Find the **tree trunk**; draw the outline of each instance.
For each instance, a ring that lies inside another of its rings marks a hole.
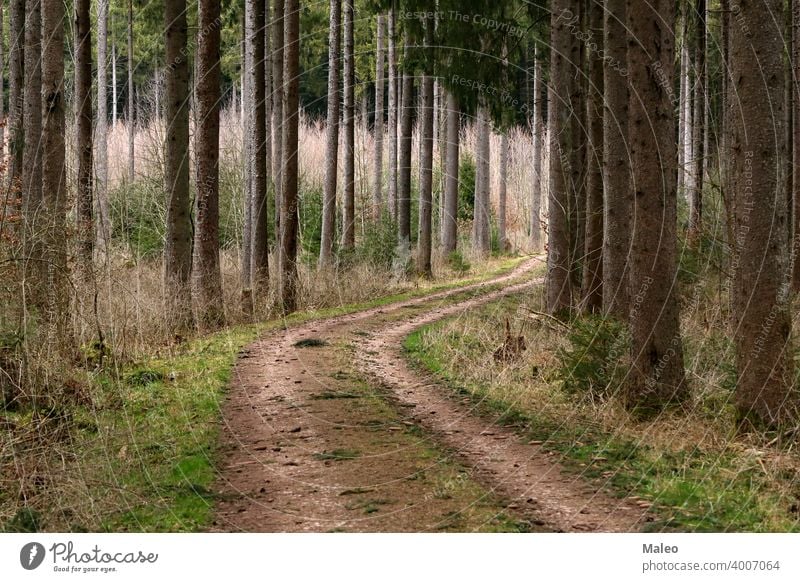
[[[340,100],[339,81],[341,30],[341,0],[330,0],[328,92],[327,105],[326,151],[326,162],[324,182],[321,246],[319,262],[319,269],[328,268],[333,262],[333,249],[336,226],[337,198],[338,154]]]
[[[688,0],[681,0],[679,5],[681,9],[681,38],[680,63],[678,129],[678,157],[677,180],[677,191],[685,194],[687,185],[686,176],[686,132],[689,83],[688,34],[689,11]]]
[[[605,62],[597,51],[592,51],[587,54],[589,75],[586,113],[587,119],[588,142],[586,150],[586,229],[582,276],[582,307],[586,312],[599,312],[603,307],[603,242],[604,196],[603,173],[604,74],[603,67]],[[603,38],[604,30],[604,11],[602,6],[589,2],[588,19],[588,29],[593,38]],[[624,79],[614,79],[621,88],[625,86]]]
[[[447,152],[446,157],[447,161],[445,187],[445,211],[442,218],[443,224],[443,250],[446,256],[455,251],[457,247],[458,197],[459,181],[460,112],[457,96],[448,90],[447,95],[446,125],[447,141]]]
[[[133,36],[133,0],[128,0],[128,34],[127,38],[128,76],[128,105],[127,118],[128,140],[128,183],[133,184],[135,180],[135,127],[136,121],[135,100],[134,77],[133,73],[134,69]]]
[[[498,195],[498,236],[500,252],[509,252],[510,246],[507,237],[507,191],[508,169],[509,143],[507,132],[504,131],[501,136],[500,145],[500,150],[499,169],[500,179]]]
[[[632,202],[630,163],[628,147],[628,77],[624,68],[627,64],[626,25],[627,21],[626,0],[608,0],[606,4],[604,42],[605,50],[603,136],[604,149],[602,163],[605,184],[603,258],[603,284],[602,288],[604,313],[622,322],[627,322],[630,310],[630,282],[628,262],[631,240],[631,214]]]
[[[96,243],[104,260],[107,260],[112,231],[108,193],[108,103],[107,99],[108,63],[108,22],[109,0],[99,0],[97,6],[98,38],[97,53],[98,57],[97,76],[97,121],[95,145],[96,189],[96,202],[95,206],[96,220]]]
[[[674,1],[658,0],[652,3],[630,3],[628,18],[630,35],[640,41],[628,45],[628,67],[630,87],[629,116],[630,162],[634,193],[632,247],[630,267],[633,301],[630,317],[632,365],[625,394],[627,406],[643,415],[655,413],[668,404],[684,399],[688,391],[684,375],[682,345],[679,327],[679,308],[676,285],[677,259],[676,149],[671,91],[673,77],[674,37],[669,27],[674,21]],[[653,22],[664,22],[666,26],[653,29]]]
[[[41,27],[42,43],[41,66],[42,125],[41,140],[36,146],[42,149],[41,162],[41,184],[46,224],[45,239],[45,254],[47,274],[48,305],[45,313],[49,331],[58,342],[51,344],[55,347],[64,347],[61,342],[68,339],[68,327],[70,319],[69,298],[68,250],[64,242],[67,213],[67,193],[65,175],[65,111],[64,78],[64,22],[65,14],[64,3],[60,0],[43,0],[41,8]]]
[[[693,133],[692,137],[693,145],[693,171],[689,202],[689,223],[688,240],[691,245],[697,244],[702,230],[702,215],[703,187],[706,153],[704,149],[705,144],[706,90],[706,0],[696,0],[695,29],[695,84]]]
[[[111,62],[112,66],[112,130],[116,128],[118,116],[118,99],[117,68],[116,44],[115,46],[112,38],[112,58]]]
[[[542,176],[544,152],[544,134],[546,121],[544,115],[547,89],[546,84],[542,82],[542,62],[537,44],[534,50],[534,68],[532,98],[533,118],[532,122],[533,142],[533,179],[531,213],[531,246],[534,251],[539,251],[542,247],[541,210],[542,194],[544,183]]]
[[[400,121],[398,194],[398,238],[401,257],[409,251],[411,238],[410,233],[411,208],[410,202],[411,188],[412,127],[414,80],[413,74],[406,70],[403,74],[401,117]],[[404,57],[408,48],[404,47]]]
[[[686,0],[685,8],[686,12],[684,26],[684,36],[681,59],[686,65],[682,72],[683,78],[681,82],[685,85],[685,97],[682,114],[684,119],[682,136],[683,140],[683,194],[687,201],[691,198],[694,181],[693,137],[694,133],[693,105],[694,92],[692,82],[690,47],[690,23],[689,13],[691,9],[689,5],[690,0]]]
[[[300,9],[299,0],[286,0],[285,11],[285,66],[284,77],[286,81],[283,106],[285,117],[283,151],[285,158],[283,178],[282,232],[282,238],[280,295],[284,314],[297,310],[298,291],[297,285],[298,183],[299,62],[299,15]]]
[[[246,0],[246,19],[248,62],[251,66],[247,71],[250,106],[248,110],[249,120],[248,124],[250,181],[252,244],[251,253],[251,286],[254,298],[260,300],[265,297],[269,276],[268,213],[266,153],[265,64],[265,42],[263,30],[265,20],[265,0]]]
[[[91,278],[93,270],[94,231],[93,224],[93,166],[92,155],[93,151],[92,132],[92,57],[90,0],[75,0],[74,6],[75,14],[75,51],[76,55],[75,70],[76,145],[77,159],[77,258],[81,275],[86,281]]]
[[[378,221],[384,208],[383,199],[383,158],[384,124],[384,63],[385,59],[384,50],[384,15],[378,14],[377,20],[376,70],[375,89],[374,153],[374,175],[372,208],[374,221]]]
[[[570,32],[577,47],[574,58],[571,62],[577,64],[577,71],[573,71],[575,80],[572,86],[573,92],[570,99],[573,110],[570,120],[570,132],[572,136],[572,147],[569,152],[569,181],[571,189],[569,224],[571,283],[573,291],[572,301],[576,303],[580,301],[582,284],[582,271],[585,265],[584,259],[586,231],[586,208],[587,204],[586,175],[587,137],[586,97],[588,86],[586,61],[589,55],[589,50],[580,39],[582,34],[588,36],[587,25],[587,1],[579,0],[575,4],[575,12],[578,16],[579,29]]]
[[[476,183],[473,222],[473,241],[474,248],[480,255],[487,256],[491,249],[490,209],[490,164],[491,148],[490,144],[491,132],[491,120],[487,105],[480,104],[478,108],[477,127]]]
[[[397,165],[398,113],[399,102],[396,51],[396,12],[393,4],[389,12],[388,21],[388,66],[389,70],[388,89],[388,138],[389,142],[388,151],[389,160],[388,177],[388,205],[390,216],[395,220],[397,216],[397,177],[398,169]]]
[[[731,94],[731,171],[732,188],[735,193],[736,241],[731,302],[738,378],[735,401],[740,417],[756,424],[777,425],[794,419],[797,412],[797,397],[792,393],[791,328],[787,291],[783,285],[787,257],[784,231],[787,219],[787,207],[782,184],[785,168],[786,148],[783,125],[786,113],[783,109],[783,70],[782,55],[784,44],[779,27],[783,8],[783,0],[767,0],[763,2],[741,1],[731,31],[730,61],[732,78],[736,88]],[[764,19],[764,12],[775,15],[773,19]]]
[[[344,117],[343,121],[344,137],[344,192],[343,234],[342,245],[345,250],[352,250],[355,245],[355,128],[355,103],[354,99],[355,81],[354,24],[354,15],[353,0],[344,0]]]
[[[793,79],[791,84],[793,100],[792,131],[794,145],[792,153],[794,170],[791,174],[793,183],[792,194],[792,203],[789,208],[791,217],[790,224],[793,228],[791,255],[793,260],[792,275],[793,291],[800,292],[800,165],[800,113],[800,1],[792,0],[791,4],[792,14],[792,43],[791,47]]]
[[[9,133],[9,139],[8,182],[9,188],[20,188],[16,182],[22,178],[22,166],[24,139],[23,126],[23,107],[24,65],[25,31],[25,24],[26,4],[25,0],[12,0],[9,9],[9,18],[10,22],[9,31],[10,50],[9,59],[9,117],[8,121]]]
[[[420,154],[419,218],[417,270],[420,275],[428,278],[432,277],[432,193],[434,141],[433,128],[434,92],[434,79],[428,70],[421,80],[421,99],[422,107],[419,127],[420,137]],[[425,24],[425,42],[426,50],[433,46],[433,24],[428,20]]]
[[[166,61],[172,65],[165,69],[165,115],[166,131],[165,164],[165,189],[167,193],[167,210],[164,260],[165,283],[164,288],[165,310],[169,326],[177,333],[183,333],[193,325],[190,290],[192,265],[192,226],[190,213],[189,168],[188,150],[189,142],[189,66],[187,58],[186,0],[165,0],[165,35]]]
[[[275,0],[273,10],[272,61],[273,75],[272,112],[273,116],[272,129],[272,149],[273,163],[272,174],[274,185],[275,209],[275,232],[276,242],[281,240],[281,221],[283,156],[282,150],[283,138],[283,122],[284,118],[283,107],[284,80],[284,10],[286,0]]]
[[[572,100],[575,71],[571,70],[571,62],[579,62],[579,48],[567,24],[566,15],[575,16],[575,3],[569,0],[553,0],[551,5],[550,96],[548,102],[548,130],[550,136],[548,226],[548,242],[546,296],[547,310],[555,314],[571,310],[572,281],[570,275],[571,262],[570,245],[570,209],[572,205],[572,194],[570,178],[570,153],[573,147],[573,136],[570,130],[570,119],[575,113]]]
[[[245,314],[250,314],[253,308],[252,283],[252,253],[253,241],[252,192],[250,140],[250,113],[254,106],[250,101],[250,95],[247,78],[253,66],[250,53],[247,48],[247,30],[244,13],[240,19],[241,40],[240,45],[240,56],[242,64],[241,81],[241,95],[242,103],[240,119],[242,130],[242,144],[243,210],[243,233],[242,240],[241,263],[242,307]]]
[[[221,97],[220,78],[220,3],[216,0],[200,0],[198,7],[196,102],[198,123],[195,132],[196,185],[197,191],[195,203],[196,222],[194,240],[193,272],[195,309],[198,322],[203,329],[213,329],[225,324],[219,251],[219,104]]]

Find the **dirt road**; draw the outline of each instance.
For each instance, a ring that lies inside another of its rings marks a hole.
[[[223,412],[224,422],[215,531],[637,531],[647,516],[634,501],[614,498],[564,470],[538,445],[525,442],[513,430],[477,414],[451,391],[409,367],[402,355],[402,341],[415,328],[508,294],[524,292],[541,281],[531,278],[531,272],[540,262],[535,258],[522,263],[514,272],[490,281],[325,320],[311,322],[269,334],[241,353]]]

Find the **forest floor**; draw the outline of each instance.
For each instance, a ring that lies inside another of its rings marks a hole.
[[[218,503],[212,529],[216,531],[637,531],[653,518],[637,499],[617,498],[591,482],[565,470],[548,450],[504,422],[503,414],[478,413],[469,400],[410,366],[402,353],[404,339],[417,328],[511,294],[527,292],[542,282],[536,275],[542,260],[532,257],[510,273],[484,282],[269,333],[240,353],[223,411],[223,430],[218,479],[214,489]]]

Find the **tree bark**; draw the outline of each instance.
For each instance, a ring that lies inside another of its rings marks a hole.
[[[378,221],[384,208],[383,197],[383,153],[384,131],[384,63],[385,59],[384,50],[385,41],[384,36],[384,15],[378,14],[377,20],[375,99],[374,144],[374,167],[372,213],[373,220]]]
[[[555,314],[570,311],[572,302],[572,293],[570,239],[570,209],[572,205],[572,193],[570,179],[570,153],[574,145],[570,124],[571,117],[575,115],[574,106],[572,102],[574,79],[573,63],[579,62],[579,48],[566,23],[575,17],[575,3],[568,0],[553,0],[551,7],[551,32],[550,95],[548,101],[548,127],[550,143],[549,169],[548,242],[546,300],[548,312]]]
[[[241,262],[242,306],[245,313],[250,314],[253,308],[252,283],[252,253],[253,241],[252,192],[250,140],[250,113],[255,105],[250,102],[250,95],[247,78],[253,66],[250,52],[247,48],[247,31],[245,15],[242,13],[240,20],[240,29],[241,33],[240,48],[242,66],[241,79],[241,93],[242,105],[240,115],[240,121],[242,128],[242,145],[243,209],[243,234],[242,239]]]
[[[96,244],[105,262],[107,260],[112,231],[108,193],[108,95],[107,88],[108,76],[107,72],[108,66],[108,22],[109,0],[98,0],[97,8],[98,38],[97,53],[98,57],[97,76],[97,120],[95,146],[96,188],[96,202],[95,206],[96,222]]]
[[[9,60],[9,116],[8,121],[9,137],[8,183],[9,189],[19,190],[21,185],[17,183],[22,177],[22,166],[24,142],[23,123],[23,98],[25,53],[25,26],[26,4],[25,0],[12,0],[9,7],[9,39],[10,43]]]
[[[428,278],[432,277],[432,199],[434,140],[433,110],[435,106],[434,99],[434,79],[428,70],[421,78],[421,96],[420,143],[419,225],[417,256],[417,270],[420,275]],[[429,20],[425,25],[425,42],[426,50],[433,46],[433,26]]]
[[[760,2],[741,0],[731,28],[730,66],[736,90],[731,93],[731,177],[735,200],[736,234],[731,308],[738,378],[735,401],[740,417],[756,424],[777,425],[797,418],[797,397],[792,393],[791,328],[787,290],[783,284],[787,259],[785,230],[787,219],[787,206],[782,183],[786,171],[784,158],[786,153],[784,126],[786,113],[783,103],[783,42],[780,29],[783,0],[767,0]],[[762,18],[765,12],[775,15],[774,19]]]
[[[695,27],[695,86],[693,124],[692,186],[690,191],[689,206],[689,225],[688,238],[689,244],[694,245],[698,243],[702,228],[703,185],[705,169],[705,143],[706,93],[706,0],[696,0]]]
[[[261,299],[266,296],[269,277],[268,215],[266,150],[266,135],[265,80],[265,48],[264,29],[266,20],[264,0],[246,0],[246,24],[247,34],[246,49],[249,53],[248,60],[251,66],[248,70],[248,86],[250,106],[248,110],[249,161],[251,192],[251,226],[252,230],[251,253],[251,286],[254,298]]]
[[[586,312],[599,312],[603,307],[603,251],[604,231],[603,227],[604,213],[603,157],[604,89],[604,61],[598,51],[592,51],[587,54],[588,66],[588,87],[586,116],[587,120],[588,143],[586,149],[586,231],[583,257],[584,263],[582,273],[582,307]],[[588,30],[592,38],[603,39],[604,29],[604,11],[602,6],[590,1],[588,12]],[[613,80],[621,87],[625,86],[624,79],[617,78]]]
[[[112,67],[112,130],[116,127],[118,116],[118,95],[117,72],[117,65],[116,46],[113,42],[113,34],[112,37],[112,57],[111,61]]]
[[[400,121],[398,194],[398,239],[401,257],[410,248],[411,234],[410,222],[411,218],[410,198],[411,194],[412,124],[414,80],[413,75],[407,70],[403,74],[401,117]],[[405,54],[408,48],[404,47]]]
[[[542,247],[541,212],[542,192],[544,184],[542,177],[544,150],[545,125],[546,121],[544,115],[547,90],[546,84],[542,82],[542,63],[537,44],[534,50],[534,73],[533,77],[532,102],[533,117],[532,121],[533,145],[533,177],[530,233],[531,231],[531,246],[534,251],[540,251]]]
[[[604,47],[605,54],[604,85],[603,140],[604,148],[602,163],[605,184],[603,257],[603,284],[602,289],[604,313],[622,322],[627,322],[630,310],[630,281],[628,263],[631,240],[631,216],[632,202],[630,163],[628,145],[628,100],[627,55],[626,25],[627,21],[626,0],[606,0]]]
[[[134,69],[133,34],[133,9],[132,4],[133,0],[128,0],[128,33],[127,37],[128,77],[128,105],[127,118],[128,140],[128,183],[132,185],[135,180],[135,129],[136,119],[135,100],[134,77],[133,73]]]
[[[77,160],[77,230],[78,241],[77,257],[82,278],[86,281],[91,278],[93,270],[94,231],[93,224],[93,187],[92,96],[92,57],[90,0],[75,0],[74,6],[75,14],[75,50],[76,54],[75,71],[76,144]]]
[[[628,19],[631,38],[639,40],[628,44],[628,69],[630,76],[629,117],[630,161],[634,193],[632,247],[630,266],[633,303],[630,315],[632,365],[625,392],[625,405],[643,415],[649,415],[687,396],[687,387],[684,375],[682,344],[679,326],[679,308],[676,285],[677,263],[676,145],[674,135],[674,119],[671,95],[674,61],[674,37],[670,28],[674,21],[674,1],[658,0],[651,4],[630,2]],[[666,26],[654,28],[652,22],[663,22]]]
[[[283,227],[281,231],[282,237],[280,296],[284,313],[291,313],[297,309],[298,293],[297,282],[298,186],[299,59],[299,45],[300,41],[299,26],[299,0],[286,0],[285,11],[285,67],[284,76],[286,83],[283,106],[285,117],[282,152],[285,157],[282,192],[283,198],[281,223]]]
[[[507,237],[507,191],[508,169],[509,143],[507,132],[503,131],[500,141],[499,164],[499,168],[500,180],[498,194],[498,236],[500,251],[507,252],[511,249]]]
[[[326,144],[326,161],[324,182],[323,207],[319,269],[328,268],[333,262],[333,250],[336,227],[338,167],[338,152],[340,101],[339,81],[341,30],[341,0],[330,0],[328,92],[327,111]]]
[[[343,195],[344,201],[342,247],[347,250],[354,249],[355,243],[355,95],[354,15],[353,0],[344,0],[344,98],[344,117],[343,121],[344,137],[344,188]]]
[[[491,120],[487,105],[482,104],[478,106],[477,127],[476,183],[473,222],[473,242],[474,250],[485,257],[491,251],[490,208],[490,164],[491,148],[490,144],[491,132]]]
[[[388,89],[388,154],[389,158],[388,179],[388,206],[390,215],[394,220],[397,216],[397,178],[398,168],[397,164],[398,144],[398,109],[399,105],[397,60],[396,55],[396,11],[393,3],[388,16],[388,66],[389,70]]]
[[[285,0],[275,0],[273,10],[272,60],[273,76],[272,112],[273,116],[272,129],[272,148],[273,164],[272,175],[274,183],[275,211],[275,231],[276,241],[281,241],[281,236],[282,176],[283,169],[282,165],[284,157],[282,152],[283,138],[283,126],[284,114],[283,110],[284,76],[284,24]]]
[[[442,218],[443,224],[443,250],[446,256],[455,251],[457,247],[458,201],[459,175],[460,115],[458,99],[453,92],[447,91],[446,125],[447,141],[445,193],[445,211]]]
[[[792,177],[792,202],[790,206],[791,214],[790,226],[793,226],[793,231],[791,252],[793,261],[792,268],[792,280],[794,292],[800,291],[800,240],[800,165],[800,113],[800,1],[792,0],[791,4],[792,16],[792,41],[791,56],[793,77],[791,85],[793,100],[792,133],[794,145],[792,154],[794,169],[791,173]]]
[[[220,4],[218,0],[200,0],[198,4],[197,62],[196,97],[198,126],[195,133],[196,181],[197,193],[195,203],[196,222],[193,255],[194,306],[198,322],[203,329],[215,329],[225,323],[219,252],[219,105],[221,97],[220,78]]]
[[[165,114],[166,130],[165,163],[165,189],[167,193],[167,208],[164,267],[165,277],[164,293],[165,313],[168,325],[177,333],[183,333],[193,326],[193,317],[191,305],[192,231],[190,208],[188,147],[189,143],[189,66],[187,58],[187,39],[186,0],[165,0],[165,34],[166,62],[171,64],[165,69]]]

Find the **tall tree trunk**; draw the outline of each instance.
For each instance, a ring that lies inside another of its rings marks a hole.
[[[241,260],[242,307],[245,314],[251,314],[253,308],[252,281],[252,251],[253,243],[252,188],[250,134],[250,120],[254,105],[250,100],[250,94],[247,78],[253,67],[252,56],[247,47],[248,38],[245,15],[241,14],[240,22],[241,39],[240,44],[240,56],[242,64],[241,83],[242,106],[240,120],[242,128],[242,147],[243,161],[242,166],[243,188],[243,228]]]
[[[740,416],[757,424],[774,425],[793,420],[797,412],[797,396],[792,392],[791,327],[787,292],[783,285],[787,258],[785,230],[787,209],[782,182],[785,171],[786,146],[784,132],[782,40],[780,26],[783,7],[783,0],[766,0],[762,2],[740,2],[731,31],[730,61],[735,90],[731,94],[731,168],[732,188],[737,198],[735,208],[737,238],[735,252],[731,307],[738,379],[734,400]],[[775,18],[764,19],[765,11]]]
[[[388,177],[388,206],[390,215],[394,220],[397,216],[397,177],[398,169],[397,165],[398,113],[399,102],[398,87],[398,77],[396,49],[396,11],[393,3],[388,16],[388,66],[389,70],[388,89],[388,138],[389,142],[388,151],[389,160]]]
[[[792,14],[792,43],[791,47],[793,77],[791,84],[793,100],[792,131],[794,146],[792,152],[794,170],[791,174],[793,184],[792,195],[790,227],[793,226],[793,232],[791,252],[793,261],[792,276],[792,285],[795,292],[800,291],[800,165],[800,113],[800,1],[792,0],[791,4]]]
[[[198,11],[196,100],[198,124],[195,131],[196,183],[197,190],[195,204],[196,223],[194,239],[193,274],[194,300],[198,323],[205,329],[213,329],[225,323],[219,250],[219,103],[221,98],[220,55],[220,4],[218,0],[199,0]]]
[[[272,28],[269,23],[272,22],[273,14],[270,0],[265,0],[264,13],[264,26],[262,26],[264,46],[264,105],[265,133],[264,148],[266,180],[266,192],[267,224],[270,219],[270,211],[274,202],[275,187],[272,173],[273,169],[273,149],[272,145],[273,133],[272,111],[273,107],[272,97],[273,89],[272,32]]]
[[[46,313],[50,336],[60,341],[68,340],[69,311],[69,278],[67,257],[68,251],[63,239],[66,228],[67,208],[67,193],[65,175],[65,111],[64,78],[64,30],[65,10],[63,0],[42,0],[41,18],[42,51],[41,66],[42,124],[41,141],[36,147],[41,147],[42,181],[41,185],[46,220],[45,243],[45,255],[47,266],[48,307]]]
[[[273,74],[272,114],[273,112],[272,133],[273,143],[272,147],[273,163],[272,175],[274,183],[275,209],[275,231],[276,241],[281,241],[281,219],[283,158],[282,146],[283,142],[283,124],[284,116],[283,109],[284,77],[284,12],[286,0],[275,0],[273,8],[272,62]]]
[[[375,221],[379,220],[384,207],[383,198],[383,152],[384,130],[384,63],[385,59],[384,50],[384,16],[380,13],[377,18],[376,68],[375,91],[374,151],[374,170],[373,193],[373,217]]]
[[[189,66],[187,58],[187,35],[186,0],[165,0],[165,35],[166,61],[172,65],[165,70],[165,115],[166,131],[165,164],[165,189],[167,193],[167,210],[164,261],[165,282],[164,289],[165,311],[170,327],[179,333],[184,332],[193,325],[190,290],[192,265],[192,226],[190,213],[189,172],[188,148],[189,144]]]
[[[340,100],[339,81],[341,30],[341,0],[330,0],[329,37],[329,58],[327,112],[326,143],[326,161],[324,183],[321,246],[319,262],[319,269],[329,268],[333,261],[333,249],[336,226],[337,199],[338,153]]]
[[[25,73],[24,80],[23,111],[24,121],[23,134],[24,144],[23,148],[21,193],[23,197],[23,209],[25,224],[24,242],[25,241],[26,272],[24,279],[30,283],[27,296],[31,298],[32,303],[41,307],[45,305],[44,293],[47,279],[47,271],[42,248],[44,241],[43,231],[46,226],[43,214],[41,148],[42,128],[41,23],[41,0],[29,0],[25,7],[26,17],[24,31],[25,35],[24,64]]]
[[[128,140],[128,183],[132,185],[135,180],[135,131],[136,117],[135,100],[134,77],[133,73],[134,69],[133,36],[133,0],[128,0],[128,33],[127,37],[128,77],[128,105],[127,118]]]
[[[597,312],[602,309],[603,299],[603,250],[604,232],[603,228],[604,212],[603,158],[604,88],[604,62],[598,51],[591,51],[587,54],[588,64],[588,87],[586,116],[587,120],[588,142],[586,150],[586,232],[582,276],[583,309],[590,312]],[[602,6],[590,1],[588,8],[588,32],[595,38],[602,38],[604,33],[604,11]],[[614,80],[621,86],[625,86],[620,78]]]
[[[541,210],[542,192],[545,183],[542,176],[544,152],[544,136],[546,120],[544,116],[547,90],[546,84],[542,82],[542,62],[539,52],[539,48],[537,44],[534,50],[534,69],[532,95],[532,101],[533,117],[532,121],[533,145],[533,179],[531,213],[531,245],[534,251],[542,250]]]
[[[421,80],[421,99],[422,107],[419,131],[420,135],[420,174],[419,197],[419,221],[417,265],[417,270],[420,275],[428,278],[432,277],[432,265],[431,261],[432,247],[432,196],[434,141],[433,111],[435,106],[434,99],[434,78],[427,70]],[[425,25],[425,45],[427,51],[433,46],[434,33],[432,24],[429,20]]]
[[[96,202],[95,206],[96,220],[96,243],[104,260],[107,260],[112,231],[108,193],[108,100],[107,96],[108,68],[108,22],[109,0],[98,0],[97,9],[98,36],[97,53],[98,57],[97,76],[97,120],[95,146],[96,188]]]
[[[630,35],[639,41],[628,45],[628,67],[630,87],[629,116],[630,162],[634,193],[632,247],[630,266],[632,293],[635,298],[630,315],[632,366],[625,393],[627,406],[644,415],[656,412],[668,404],[685,398],[687,390],[684,374],[682,344],[679,326],[679,306],[675,282],[677,274],[677,252],[676,149],[671,91],[674,63],[674,36],[670,28],[674,22],[674,1],[658,0],[651,3],[630,3],[628,18]],[[662,22],[666,25],[654,29],[653,22]]]
[[[2,2],[0,2],[0,120],[5,119],[5,108],[4,104],[5,94],[5,83],[4,79],[5,61],[4,41],[5,33]],[[0,160],[5,160],[5,125],[0,125]]]
[[[686,148],[687,100],[689,84],[688,33],[689,11],[688,0],[680,0],[679,5],[681,12],[680,20],[681,24],[680,67],[679,90],[678,135],[678,157],[677,180],[677,190],[679,194],[686,192]]]
[[[631,211],[633,202],[631,188],[630,163],[628,145],[628,73],[620,68],[627,66],[627,42],[626,37],[627,17],[626,0],[607,0],[605,6],[604,55],[604,90],[603,139],[604,149],[602,163],[605,184],[603,258],[603,306],[604,312],[622,322],[627,322],[630,310],[630,282],[628,260],[631,242]]]
[[[403,74],[401,117],[400,118],[398,194],[398,239],[401,257],[410,250],[411,235],[410,221],[411,217],[411,179],[412,145],[412,129],[414,76],[406,69]],[[404,57],[407,53],[407,45],[404,49]]]
[[[589,55],[589,50],[580,39],[580,35],[588,36],[587,5],[586,0],[578,0],[575,4],[575,14],[579,15],[580,33],[572,32],[577,48],[573,62],[577,69],[573,73],[576,78],[572,86],[573,93],[570,99],[574,114],[570,118],[570,131],[572,135],[572,146],[569,157],[569,178],[571,186],[569,243],[573,296],[573,302],[578,303],[581,297],[582,279],[582,271],[585,265],[584,258],[585,248],[587,192],[586,160],[588,143],[586,99],[588,84],[586,63]]]
[[[284,313],[291,313],[297,309],[297,245],[298,223],[298,142],[299,88],[299,13],[300,9],[299,0],[286,0],[285,13],[285,69],[284,73],[286,84],[283,107],[285,116],[284,137],[282,152],[285,158],[283,178],[282,231],[282,238],[280,295]]]
[[[507,236],[507,188],[508,172],[509,140],[506,130],[501,135],[500,143],[499,162],[499,170],[500,178],[498,194],[498,236],[500,251],[505,252],[509,251],[510,247]]]
[[[459,180],[460,115],[458,99],[453,92],[447,90],[446,129],[447,136],[446,173],[444,197],[445,201],[445,210],[442,218],[443,226],[443,250],[446,256],[455,251],[457,247],[457,235]]]
[[[112,66],[112,130],[116,128],[118,116],[118,93],[117,70],[117,61],[116,46],[113,42],[113,35],[112,38],[112,58],[111,62]]]
[[[702,218],[703,188],[706,152],[704,148],[705,144],[706,96],[706,0],[696,0],[695,26],[695,70],[696,80],[695,84],[693,134],[693,168],[691,195],[689,201],[689,226],[688,237],[689,243],[693,245],[698,243],[702,228]]]
[[[93,187],[92,96],[92,56],[90,0],[75,0],[74,6],[75,14],[75,50],[76,54],[75,71],[76,144],[78,177],[77,184],[77,209],[78,259],[79,269],[84,280],[88,280],[92,275],[93,267],[94,232],[93,223]]]
[[[567,24],[567,14],[573,17],[577,14],[576,3],[569,0],[553,0],[551,7],[551,33],[550,96],[548,100],[548,128],[550,139],[549,171],[548,240],[546,299],[547,308],[550,313],[559,313],[571,310],[572,296],[570,233],[570,209],[572,205],[572,186],[570,172],[570,153],[574,146],[570,120],[577,113],[572,102],[575,80],[574,63],[578,63],[580,49]]]
[[[682,115],[684,120],[682,136],[683,140],[683,189],[682,193],[687,201],[691,198],[694,181],[694,175],[695,171],[694,162],[693,140],[694,130],[693,106],[694,92],[692,81],[690,39],[690,4],[691,0],[685,0],[684,8],[685,12],[683,30],[683,38],[681,58],[686,67],[681,73],[683,77],[681,82],[685,87],[685,97],[683,105]]]
[[[480,254],[486,256],[491,250],[490,209],[490,189],[491,123],[490,114],[486,105],[482,104],[478,106],[477,125],[477,158],[475,198],[473,222],[473,230],[474,248]]]
[[[248,86],[250,106],[248,112],[249,159],[252,209],[251,210],[252,245],[251,254],[251,287],[255,298],[265,298],[269,275],[268,217],[266,150],[265,67],[265,42],[263,30],[265,23],[265,0],[246,0],[246,20],[248,61],[252,65],[248,70]]]
[[[344,88],[344,117],[343,121],[344,137],[343,147],[344,151],[344,188],[343,195],[344,201],[342,247],[347,250],[353,249],[355,245],[355,102],[355,66],[354,43],[354,15],[353,0],[344,0]]]
[[[26,0],[12,0],[9,7],[9,41],[10,46],[9,63],[9,117],[8,121],[9,137],[8,184],[9,188],[19,188],[18,182],[22,176],[22,166],[24,141],[23,124],[23,105],[24,67],[25,29]],[[30,0],[32,4],[37,0]]]

